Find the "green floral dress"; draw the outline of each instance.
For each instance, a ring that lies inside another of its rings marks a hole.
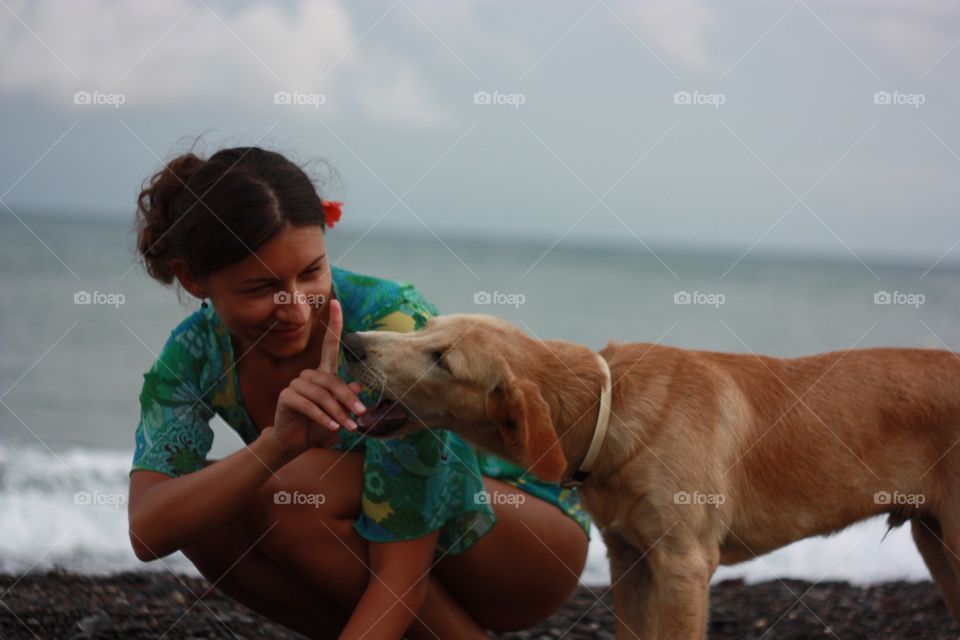
[[[576,490],[541,481],[510,461],[478,451],[454,433],[444,430],[425,431],[381,441],[342,429],[335,449],[364,453],[362,512],[353,527],[369,541],[386,542],[413,539],[440,528],[436,555],[462,553],[473,545],[494,526],[496,519],[483,486],[482,476],[497,478],[557,506],[589,532],[589,518],[580,506]],[[131,471],[152,470],[174,477],[201,469],[212,446],[213,432],[208,422],[216,413],[249,445],[260,433],[243,406],[230,334],[212,307],[194,312],[172,332],[159,357],[145,376],[140,398],[141,410]],[[412,285],[357,274],[334,267],[332,271],[333,292],[343,307],[344,333],[369,330],[414,331],[423,328],[429,316],[439,313]],[[346,381],[351,381],[341,350],[337,374]],[[370,407],[377,399],[364,389],[360,400]]]

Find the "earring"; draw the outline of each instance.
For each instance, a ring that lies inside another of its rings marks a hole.
[[[201,303],[201,308],[206,309],[207,309],[209,305],[208,304],[206,300],[204,298]]]

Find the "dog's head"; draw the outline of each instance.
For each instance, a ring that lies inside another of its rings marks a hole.
[[[480,447],[523,465],[544,480],[554,482],[562,478],[568,462],[559,444],[549,407],[536,382],[536,372],[542,370],[545,347],[513,325],[490,315],[451,315],[431,318],[422,330],[410,333],[375,331],[348,334],[342,340],[351,375],[383,398],[358,420],[360,431],[374,437],[391,437],[426,428],[441,428],[453,431]]]

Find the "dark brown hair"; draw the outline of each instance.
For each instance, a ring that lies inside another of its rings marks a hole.
[[[203,278],[220,269],[240,262],[279,233],[287,225],[315,225],[325,229],[321,200],[314,185],[303,169],[280,154],[255,147],[237,147],[220,150],[205,161],[190,151],[175,158],[141,186],[136,217],[137,250],[149,275],[164,284],[173,284],[175,276],[169,264],[172,259],[183,259],[193,277]]]

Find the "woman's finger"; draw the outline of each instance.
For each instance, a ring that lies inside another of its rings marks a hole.
[[[291,387],[289,387],[280,394],[285,397],[281,398],[284,407],[296,412],[316,423],[325,426],[331,430],[338,430],[341,426],[328,415],[322,411],[315,403],[299,394]]]
[[[356,427],[348,414],[349,409],[345,411],[339,400],[326,388],[317,385],[303,378],[296,378],[291,383],[289,388],[293,389],[301,396],[312,402],[316,405],[339,424],[347,427],[352,430]],[[347,407],[352,406],[348,403]]]
[[[326,329],[323,340],[321,359],[318,369],[337,376],[337,364],[343,320],[341,306],[339,301],[334,299],[329,301],[329,315]]]
[[[319,392],[330,395],[337,399],[347,412],[353,412],[359,414],[365,413],[366,409],[359,398],[360,387],[355,383],[345,383],[335,375],[308,369],[301,372],[299,379],[307,382],[316,388]]]

